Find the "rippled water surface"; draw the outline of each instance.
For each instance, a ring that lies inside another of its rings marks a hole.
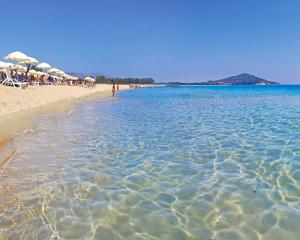
[[[78,104],[68,112],[57,114],[46,114],[34,120],[35,128],[27,130],[13,139],[10,148],[16,150],[14,157],[1,172],[0,195],[0,239],[173,239],[218,239],[223,240],[254,239],[299,239],[300,233],[300,87],[274,86],[260,87],[175,87],[140,89],[121,92],[117,99],[96,100]]]

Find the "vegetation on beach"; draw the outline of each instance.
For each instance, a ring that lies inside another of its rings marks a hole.
[[[100,76],[96,76],[96,83],[113,83],[113,82],[121,84],[154,84],[155,82],[153,78],[124,78],[112,77],[108,77],[104,75],[98,75]]]

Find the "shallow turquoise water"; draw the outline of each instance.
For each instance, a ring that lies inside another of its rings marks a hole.
[[[1,189],[8,193],[0,195],[1,206],[6,208],[0,215],[0,239],[61,239],[229,239],[300,239],[300,86],[257,86],[252,87],[179,87],[153,88],[124,91],[115,99],[100,100],[77,104],[73,111],[57,114],[48,114],[34,120],[36,128],[24,132],[16,137],[11,145],[17,149],[15,157],[2,173]]]

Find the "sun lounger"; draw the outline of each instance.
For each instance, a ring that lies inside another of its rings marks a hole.
[[[40,81],[34,81],[33,80],[32,85],[36,86],[41,85]]]
[[[29,85],[28,84],[27,82],[21,82],[17,80],[12,78],[10,72],[8,68],[5,68],[6,79],[2,82],[2,85],[15,86],[13,87],[25,88]]]

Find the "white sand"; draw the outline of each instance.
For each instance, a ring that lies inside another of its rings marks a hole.
[[[67,104],[54,104],[57,103],[64,103],[81,98],[92,96],[100,97],[111,96],[112,94],[112,85],[106,84],[99,84],[93,89],[81,87],[69,86],[30,86],[26,89],[22,89],[0,85],[0,168],[13,157],[15,151],[12,147],[10,139],[18,132],[31,127],[31,116],[39,113],[40,107],[45,107],[42,111],[53,111],[54,106],[59,110],[62,105],[62,110],[66,109],[64,107],[70,106]],[[130,87],[127,85],[120,85],[120,90],[124,90]]]
[[[108,84],[99,84],[93,89],[81,87],[73,86],[30,86],[26,89],[22,89],[0,85],[0,116],[36,108],[42,106],[60,101],[76,99],[100,93],[106,96],[111,95],[112,86]],[[120,85],[120,90],[127,89],[130,87],[127,85]]]

